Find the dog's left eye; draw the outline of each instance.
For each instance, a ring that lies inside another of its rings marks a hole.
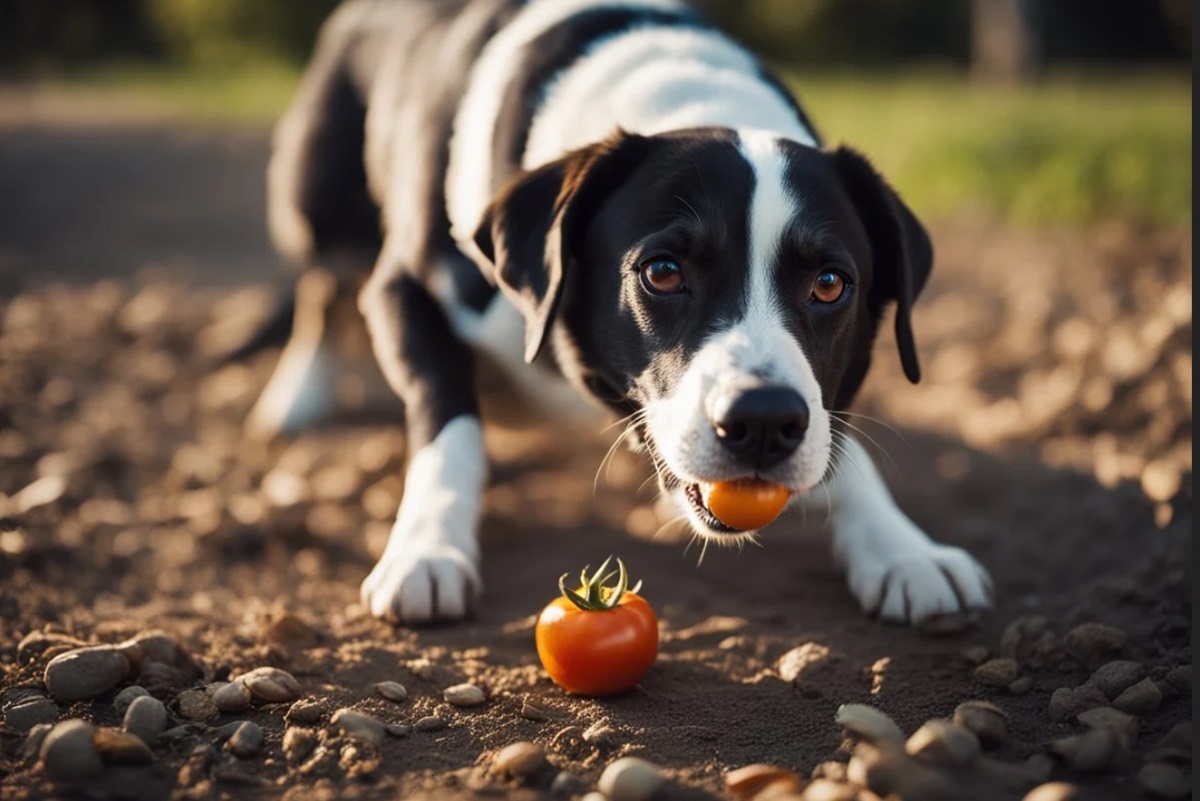
[[[824,270],[816,277],[811,296],[814,301],[824,304],[837,303],[844,295],[848,285],[846,279],[838,272],[831,270]]]
[[[641,278],[644,287],[653,294],[663,295],[672,294],[682,291],[685,287],[682,271],[678,264],[671,259],[659,258],[644,262],[641,266]]]

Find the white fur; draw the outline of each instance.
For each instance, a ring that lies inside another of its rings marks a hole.
[[[473,416],[459,416],[450,421],[432,442],[423,447],[409,462],[400,509],[384,552],[360,588],[363,603],[374,616],[409,622],[462,618],[482,588],[479,570],[479,551],[476,535],[482,508],[482,498],[487,478],[487,463],[480,420]]]
[[[986,608],[991,605],[991,581],[986,570],[963,549],[934,543],[899,509],[862,446],[850,437],[842,438],[843,456],[828,483],[828,499],[835,561],[846,571],[849,588],[864,610],[892,621],[918,624],[936,616]],[[807,501],[813,504],[823,505],[827,497],[815,492]]]
[[[765,132],[741,130],[741,152],[754,170],[754,189],[748,214],[749,240],[747,258],[749,269],[745,315],[711,338],[694,357],[672,396],[649,402],[647,421],[653,440],[667,467],[686,484],[754,477],[755,471],[735,461],[716,437],[709,414],[714,400],[739,383],[762,378],[794,388],[805,399],[810,411],[809,428],[801,445],[790,458],[759,475],[802,495],[822,481],[829,463],[831,432],[829,416],[823,405],[821,390],[805,353],[783,323],[781,303],[772,277],[779,244],[798,211],[798,202],[784,183],[785,160],[776,137]],[[683,487],[674,491],[678,507],[686,513],[699,533],[707,530],[685,498]]]
[[[686,7],[680,0],[531,0],[508,24],[487,43],[472,69],[467,89],[459,105],[450,145],[451,152],[446,185],[448,210],[454,237],[466,253],[477,255],[472,238],[475,229],[492,197],[492,139],[501,105],[515,77],[523,48],[540,35],[574,14],[593,8],[643,8],[677,10]]]

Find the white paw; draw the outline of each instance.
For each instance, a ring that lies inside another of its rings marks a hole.
[[[987,571],[969,554],[956,547],[925,543],[918,548],[886,554],[864,553],[847,560],[847,578],[851,590],[865,612],[888,620],[919,625],[933,618],[991,608],[992,584]]]
[[[360,587],[362,602],[374,616],[389,620],[410,623],[460,619],[466,615],[482,586],[474,560],[457,547],[442,543],[426,545],[411,543],[398,547],[389,547]]]

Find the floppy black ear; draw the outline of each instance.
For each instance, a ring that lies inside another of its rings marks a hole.
[[[874,275],[869,300],[874,309],[881,310],[889,302],[896,301],[895,332],[902,365],[906,376],[913,383],[920,381],[920,371],[911,322],[912,304],[925,284],[932,268],[933,255],[932,244],[925,229],[899,197],[862,155],[846,147],[841,147],[831,153],[836,168],[857,209],[869,235],[874,261]]]
[[[572,256],[572,248],[584,234],[585,225],[606,197],[625,179],[642,158],[650,141],[645,137],[619,133],[612,138],[574,152],[557,161],[519,175],[504,188],[487,208],[473,238],[476,246],[493,266],[492,278],[511,299],[525,317],[525,360],[531,363],[537,356],[556,311]]]

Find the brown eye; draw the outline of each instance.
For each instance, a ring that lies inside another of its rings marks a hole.
[[[816,278],[812,292],[812,299],[819,303],[828,304],[837,303],[846,293],[847,283],[843,275],[831,270],[827,270],[820,273]]]
[[[643,286],[651,293],[660,295],[671,294],[681,291],[684,287],[684,281],[682,271],[677,263],[669,259],[654,259],[643,264],[641,268],[641,275]]]

